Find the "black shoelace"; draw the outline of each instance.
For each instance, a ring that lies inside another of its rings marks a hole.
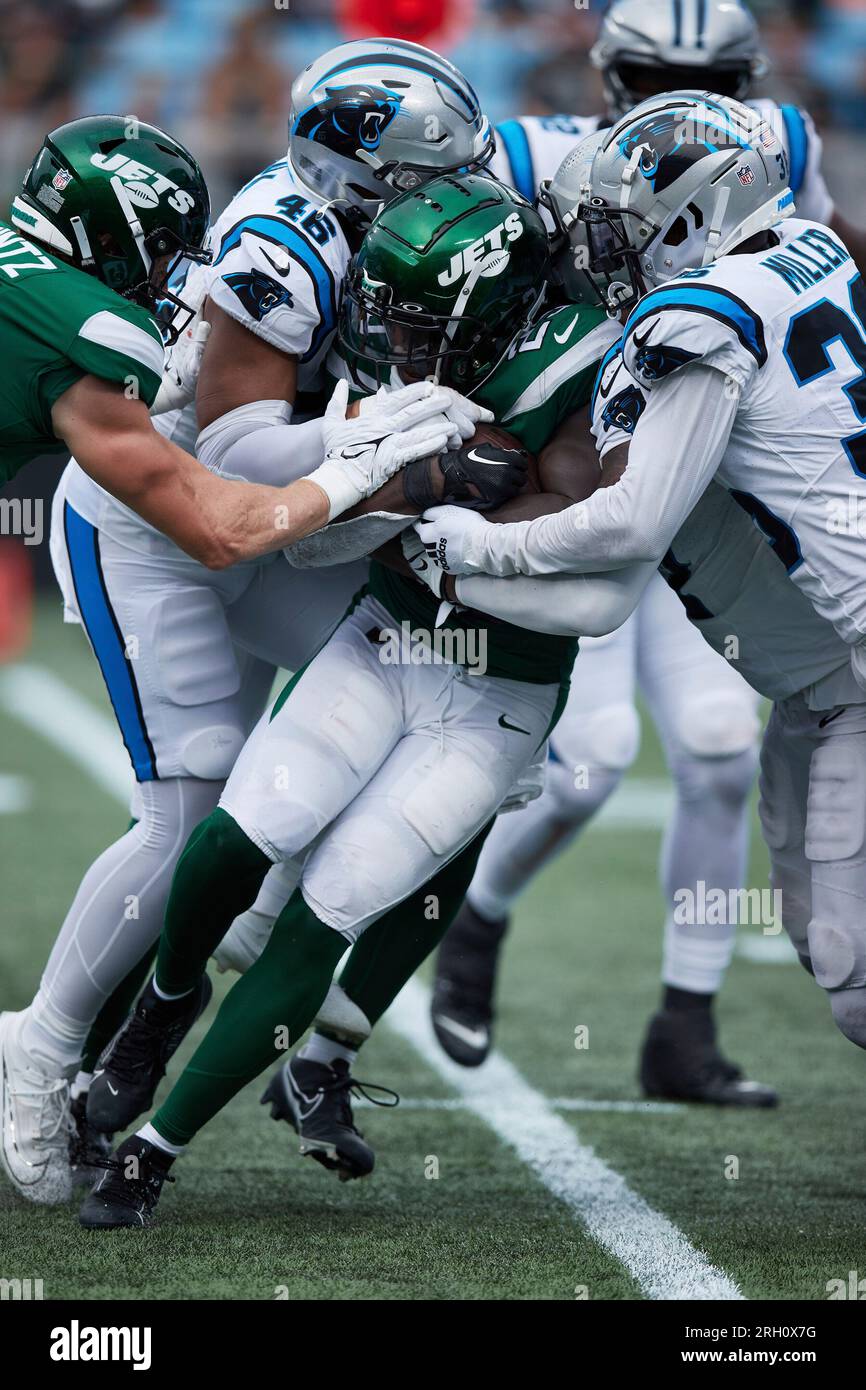
[[[365,1099],[371,1104],[385,1108],[395,1108],[399,1103],[399,1094],[387,1087],[357,1079],[349,1074],[344,1077],[337,1077],[332,1081],[317,1087],[317,1093],[326,1094],[334,1094],[338,1102],[340,1123],[358,1132],[353,1122],[349,1101],[350,1095],[356,1099]],[[377,1092],[386,1098],[380,1099],[372,1092]]]
[[[126,1205],[134,1206],[139,1202],[148,1202],[159,1193],[162,1182],[175,1183],[175,1178],[170,1172],[159,1173],[155,1166],[145,1158],[139,1157],[139,1178],[132,1178],[127,1175],[127,1165],[130,1154],[121,1161],[114,1157],[103,1157],[93,1161],[92,1167],[122,1175],[124,1185],[112,1184],[112,1195],[122,1199]]]

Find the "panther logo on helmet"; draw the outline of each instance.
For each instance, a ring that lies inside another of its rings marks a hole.
[[[356,85],[341,88],[325,87],[326,99],[317,102],[301,113],[297,119],[292,134],[326,145],[334,151],[352,157],[359,148],[373,152],[380,145],[383,133],[400,111],[401,97],[383,88],[370,85]]]
[[[743,149],[744,142],[723,117],[708,123],[703,112],[700,123],[690,117],[687,109],[668,110],[645,117],[620,137],[619,150],[624,158],[630,159],[636,150],[640,150],[639,170],[657,193],[672,185],[685,171],[686,167],[711,154],[727,149]]]

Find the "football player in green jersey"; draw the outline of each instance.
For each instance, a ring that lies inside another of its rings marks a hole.
[[[94,480],[206,565],[216,568],[266,553],[322,525],[386,478],[404,456],[392,446],[369,443],[390,431],[345,421],[344,411],[334,404],[327,442],[338,452],[347,439],[358,486],[349,486],[345,460],[282,489],[219,479],[153,429],[149,415],[162,381],[164,348],[155,313],[159,299],[184,308],[167,286],[172,271],[183,261],[208,261],[209,197],[200,168],[186,149],[165,133],[133,118],[107,115],[73,121],[48,134],[27,173],[7,223],[0,222],[0,346],[5,364],[0,389],[0,485],[11,479],[28,460],[45,453],[71,451]],[[408,396],[409,423],[435,416],[437,403]]]
[[[82,1224],[94,1228],[147,1223],[173,1159],[198,1129],[273,1058],[275,1035],[286,1045],[300,1038],[324,1002],[336,964],[351,943],[355,946],[335,1000],[368,1024],[377,1018],[444,931],[463,894],[483,834],[500,806],[537,794],[539,755],[564,700],[577,643],[562,636],[554,586],[472,585],[457,596],[463,606],[438,623],[440,603],[399,554],[373,564],[370,582],[326,646],[288,685],[243,750],[217,810],[193,832],[175,876],[154,978],[146,988],[147,1017],[130,1016],[111,1063],[112,1129],[121,1130],[150,1102],[162,1071],[159,1039],[200,979],[207,960],[237,914],[249,907],[272,864],[304,858],[302,871],[260,957],[230,993],[205,1040],[158,1113],[122,1147],[82,1209]],[[540,316],[549,262],[546,233],[531,205],[491,179],[442,178],[380,213],[358,256],[344,322],[345,372],[358,395],[432,373],[488,407],[521,443],[540,452],[537,489],[498,508],[496,519],[517,519],[561,508],[594,488],[598,468],[586,429],[586,409],[597,365],[619,333],[599,309],[572,306]],[[371,1171],[372,1155],[354,1129],[348,1102],[352,1047],[319,1032],[269,1086],[268,1096],[299,1132],[303,1147],[350,1177]],[[329,559],[339,561],[389,524],[396,533],[442,492],[476,502],[498,466],[494,451],[470,442],[455,461],[418,461],[355,512],[328,536]],[[549,634],[530,634],[508,618],[528,602],[547,605]],[[607,630],[590,604],[586,630]],[[573,624],[573,590],[559,611]],[[430,894],[439,899],[438,918],[423,909]],[[472,609],[476,594],[498,621]],[[411,546],[411,564],[425,566],[425,557]]]

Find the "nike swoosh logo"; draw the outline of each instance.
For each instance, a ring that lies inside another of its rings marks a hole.
[[[485,1027],[471,1029],[444,1015],[436,1014],[436,1021],[439,1026],[474,1047],[481,1048],[487,1045],[489,1037],[489,1030]]]
[[[556,342],[561,345],[568,341],[577,323],[580,316],[578,312],[575,316],[568,328],[561,334],[554,331],[553,335]]]
[[[106,1083],[111,1094],[116,1097],[119,1095],[119,1091],[113,1087],[110,1081],[107,1081]]]
[[[841,707],[831,715],[823,718],[819,721],[819,728],[823,729],[840,717],[841,715],[845,713],[847,707]]]
[[[289,260],[283,267],[274,261],[265,249],[261,247],[262,253],[276,272],[282,278],[287,278],[291,270],[291,263]]]
[[[599,394],[602,399],[607,399],[619,374],[621,363],[621,359],[612,365],[612,371],[606,386],[603,380],[599,385]]]
[[[321,1105],[323,1096],[319,1094],[311,1101],[300,1091],[289,1071],[287,1078],[292,1098],[294,1102],[298,1121],[302,1123],[312,1115]]]
[[[636,347],[641,348],[647,342],[659,320],[657,317],[641,337],[636,330],[633,334],[633,340]]]
[[[499,716],[498,724],[504,729],[517,732],[531,737],[531,732],[519,726],[509,723],[505,715],[503,714]]]
[[[478,455],[474,449],[467,453],[466,457],[470,460],[493,466],[505,466],[507,461],[503,459],[487,458]],[[521,450],[511,449],[505,447],[502,452],[506,452],[519,454]]]

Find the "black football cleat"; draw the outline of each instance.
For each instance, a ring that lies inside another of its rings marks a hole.
[[[95,1128],[111,1134],[124,1131],[142,1114],[151,1110],[157,1086],[165,1073],[168,1062],[209,1002],[212,992],[211,982],[205,973],[195,990],[178,1001],[164,1001],[156,995],[151,978],[132,1012],[99,1058],[88,1093],[87,1119]]]
[[[431,1018],[435,1034],[442,1048],[453,1061],[465,1067],[475,1067],[484,1062],[492,1047],[493,1031],[495,980],[501,947],[509,924],[509,917],[491,921],[482,917],[466,900],[445,936],[438,954],[431,1006]]]
[[[92,1230],[128,1227],[139,1229],[152,1224],[154,1211],[164,1183],[176,1181],[169,1172],[174,1158],[137,1135],[133,1135],[120,1145],[113,1157],[102,1162],[103,1172],[84,1201],[79,1214],[81,1227]]]
[[[778,1104],[778,1093],[767,1085],[745,1079],[741,1069],[723,1056],[717,1046],[714,1021],[709,1010],[660,1010],[650,1020],[640,1059],[639,1079],[645,1095],[653,1099],[699,1102],[721,1106],[759,1107],[768,1108]]]
[[[97,1129],[87,1119],[87,1092],[79,1094],[71,1103],[70,1110],[71,1121],[69,1137],[69,1158],[73,1187],[91,1186],[100,1175],[100,1170],[111,1153],[112,1135]]]
[[[352,1077],[347,1062],[341,1058],[328,1065],[296,1056],[289,1059],[273,1075],[261,1099],[262,1104],[271,1103],[271,1118],[288,1122],[300,1137],[300,1155],[309,1155],[344,1181],[364,1177],[373,1171],[375,1160],[374,1152],[354,1123],[351,1096],[362,1096],[377,1105],[393,1106],[399,1103],[398,1095],[387,1088],[358,1081]],[[381,1092],[391,1099],[378,1099],[370,1092]]]

